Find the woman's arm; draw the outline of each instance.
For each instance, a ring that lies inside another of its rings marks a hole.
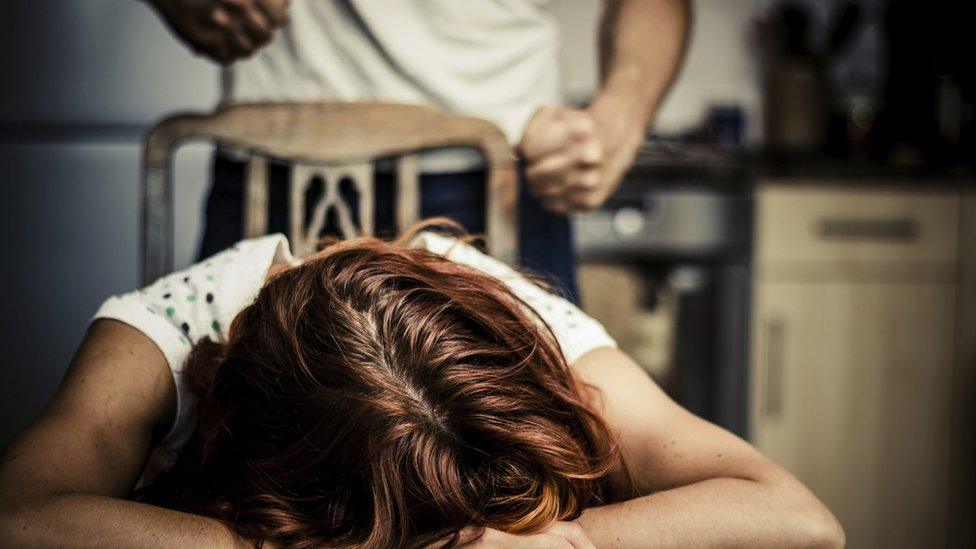
[[[844,532],[830,511],[799,481],[736,436],[689,413],[667,397],[636,363],[619,350],[605,347],[588,352],[572,366],[578,376],[601,391],[600,407],[611,429],[619,435],[622,453],[634,478],[639,497],[630,501],[587,510],[578,521],[597,547],[698,547],[729,546],[758,547],[843,547]]]
[[[121,547],[202,546],[213,547],[243,545],[226,526],[216,521],[121,499],[129,492],[137,480],[159,432],[171,423],[175,407],[175,388],[172,375],[162,353],[144,334],[117,321],[103,320],[92,325],[54,399],[38,417],[6,447],[0,457],[0,546]]]

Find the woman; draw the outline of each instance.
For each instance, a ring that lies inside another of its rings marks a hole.
[[[392,243],[367,238],[335,243],[301,263],[294,260],[282,235],[250,240],[140,291],[109,299],[101,308],[53,403],[7,448],[0,460],[0,545],[123,546],[270,544],[276,546],[654,547],[671,545],[842,546],[844,534],[830,512],[801,484],[736,437],[687,413],[667,398],[590,317],[475,248],[423,227]]]

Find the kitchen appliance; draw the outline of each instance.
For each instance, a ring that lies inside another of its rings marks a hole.
[[[653,140],[643,148],[634,166],[615,193],[600,210],[574,216],[583,305],[588,312],[602,321],[624,350],[650,372],[673,398],[691,411],[744,437],[746,433],[746,376],[752,212],[751,188],[745,171],[732,153],[714,147]]]

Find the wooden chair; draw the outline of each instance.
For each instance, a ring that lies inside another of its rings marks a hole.
[[[373,163],[376,158],[396,157],[395,219],[399,232],[420,219],[419,151],[452,146],[465,146],[480,149],[487,165],[485,233],[489,254],[514,265],[517,257],[517,177],[512,151],[500,130],[489,122],[476,118],[451,116],[431,107],[378,103],[321,103],[244,104],[227,106],[208,115],[184,114],[163,119],[149,131],[145,143],[142,250],[142,278],[144,285],[173,270],[173,202],[172,157],[179,146],[191,139],[211,140],[250,152],[246,182],[243,238],[259,236],[267,232],[268,160],[273,158],[293,164],[289,190],[290,240],[295,254],[301,256],[313,252],[329,211],[333,209],[344,237],[374,234]],[[324,181],[323,193],[313,208],[310,219],[305,219],[307,187],[316,176]],[[358,205],[347,204],[340,191],[340,181],[349,178],[358,192]],[[357,207],[360,226],[353,224],[352,207]]]

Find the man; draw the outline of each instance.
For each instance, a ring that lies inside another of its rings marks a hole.
[[[486,118],[499,126],[520,155],[524,171],[519,230],[522,265],[547,276],[570,297],[577,297],[570,225],[566,214],[598,208],[615,189],[643,140],[645,130],[674,77],[684,50],[687,16],[686,0],[607,0],[600,28],[601,86],[592,103],[584,109],[560,107],[558,72],[559,30],[546,10],[547,0],[386,1],[371,0],[150,0],[174,32],[195,51],[223,64],[223,102],[339,100],[375,100],[436,105],[449,112]],[[456,219],[473,232],[483,231],[483,168],[472,152],[450,151],[425,156],[422,167],[422,217],[441,215]],[[240,238],[244,163],[227,151],[217,153],[201,257],[217,252]],[[285,166],[271,167],[271,229],[284,231],[288,174]],[[379,232],[391,226],[389,198],[392,175],[381,170],[377,177]]]

